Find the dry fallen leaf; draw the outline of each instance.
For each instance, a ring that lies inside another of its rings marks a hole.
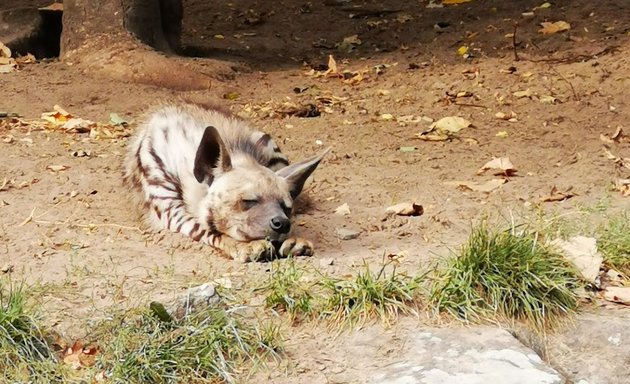
[[[62,165],[50,165],[45,168],[51,171],[56,172],[67,170],[69,167],[70,166]]]
[[[461,117],[457,116],[448,116],[450,117],[445,117],[431,124],[430,128],[436,129],[440,131],[452,133],[457,133],[462,129],[470,126],[471,122]]]
[[[532,92],[529,88],[524,91],[517,91],[512,94],[516,97],[519,98],[531,97],[532,96]]]
[[[389,260],[398,264],[402,262],[408,257],[408,253],[404,251],[400,251],[402,252],[395,253],[391,253],[387,255],[388,260]]]
[[[442,4],[445,5],[452,5],[466,3],[473,1],[471,0],[442,0]]]
[[[540,103],[545,104],[552,104],[556,103],[557,99],[555,97],[548,95],[542,95],[544,96],[540,96],[539,101]]]
[[[445,141],[450,139],[450,136],[446,134],[430,133],[418,133],[420,134],[416,134],[417,138],[424,141]]]
[[[630,137],[626,136],[623,132],[623,130],[621,126],[617,126],[614,133],[610,136],[610,137],[604,134],[600,134],[600,139],[604,142],[609,144],[616,143],[621,143],[630,142]]]
[[[380,115],[379,119],[385,121],[389,121],[394,120],[394,116],[392,114],[386,113]]]
[[[567,240],[557,239],[551,242],[551,245],[559,248],[564,256],[573,264],[588,282],[594,283],[598,276],[603,260],[603,256],[598,252],[597,245],[597,239],[583,236],[576,236]]]
[[[495,116],[497,119],[504,120],[512,122],[515,122],[517,116],[515,112],[511,111],[509,113],[499,112],[496,113]]]
[[[446,184],[451,185],[455,185],[459,188],[465,190],[477,191],[482,192],[488,193],[498,188],[508,181],[505,179],[493,179],[482,183],[463,181],[458,181],[446,182]]]
[[[630,305],[630,287],[616,287],[610,286],[606,287],[603,293],[604,299],[609,301],[618,303],[626,305]]]
[[[550,202],[563,201],[570,198],[575,196],[575,194],[570,192],[570,188],[563,192],[558,190],[556,186],[553,186],[551,190],[549,195],[540,199],[541,202]]]
[[[552,34],[568,30],[572,27],[571,26],[570,24],[564,21],[557,21],[552,23],[550,22],[542,22],[541,25],[543,28],[540,29],[539,32],[545,34]]]
[[[61,107],[58,105],[54,105],[52,112],[46,112],[41,115],[41,119],[42,119],[56,125],[63,125],[73,118],[73,116]]]
[[[501,174],[507,176],[511,176],[517,172],[513,165],[508,157],[502,157],[500,158],[495,158],[487,163],[478,170],[477,174],[479,175],[483,174],[488,170],[497,170],[501,172],[495,173],[495,175]]]
[[[10,58],[12,55],[12,53],[9,47],[8,47],[4,44],[1,41],[0,44],[0,57]]]
[[[416,137],[422,140],[429,141],[444,141],[450,139],[453,134],[457,133],[462,129],[471,125],[471,122],[458,116],[449,116],[432,123],[429,128],[417,134]]]
[[[607,145],[604,145],[603,148],[605,156],[610,160],[611,160],[618,165],[622,167],[624,167],[630,169],[630,158],[622,158],[612,153]]]
[[[329,55],[328,63],[328,67],[327,74],[339,74],[337,64],[333,56],[331,55]]]
[[[630,179],[624,179],[620,178],[616,180],[615,181],[615,190],[616,190],[622,193],[620,194],[625,197],[629,197],[630,195]]]
[[[73,370],[78,370],[84,367],[90,367],[94,365],[96,361],[96,356],[98,353],[98,346],[92,345],[84,346],[81,341],[77,340],[72,346],[65,351],[62,359],[64,363],[70,366]]]
[[[403,202],[386,208],[386,212],[398,215],[405,216],[419,216],[423,214],[424,210],[422,205],[411,202]]]
[[[617,126],[615,131],[611,137],[613,141],[618,142],[630,142],[630,137],[626,136],[623,132],[623,130],[621,126]]]
[[[85,133],[89,131],[97,125],[94,122],[80,118],[75,118],[71,118],[61,125],[61,128],[65,129],[65,130],[77,133]]]
[[[350,213],[350,209],[348,203],[344,203],[335,209],[335,214],[340,215],[349,215]]]

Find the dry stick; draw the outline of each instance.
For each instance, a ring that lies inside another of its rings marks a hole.
[[[467,103],[453,103],[453,105],[461,106],[470,107],[482,108],[487,109],[488,107],[484,105],[475,104]]]
[[[21,226],[20,227],[25,225],[33,220],[33,216],[36,209],[36,207],[34,207],[28,217],[21,223],[17,226]]]
[[[515,21],[514,24],[514,29],[512,39],[514,55],[514,60],[516,61],[520,61],[517,50],[516,38],[517,32],[518,22]]]
[[[17,226],[23,226],[32,221],[36,223],[36,220],[34,220],[34,213],[38,207],[34,207],[31,212],[29,216],[21,223]],[[37,216],[37,218],[40,218],[44,216],[54,208],[58,207],[62,202],[60,201],[56,203],[55,203],[52,208],[51,208],[47,211]]]
[[[54,221],[34,220],[30,220],[37,224],[56,225],[66,225],[75,226],[81,228],[91,228],[106,227],[110,227],[129,230],[135,230],[133,231],[143,232],[141,228],[136,227],[126,226],[118,224],[110,223],[92,224],[94,223],[85,224],[73,223],[71,224],[67,221]]]
[[[550,66],[550,69],[555,73],[563,80],[567,83],[568,83],[573,94],[574,100],[576,101],[580,101],[580,99],[574,88],[573,84],[564,76],[558,71],[554,68]]]
[[[619,50],[619,46],[610,46],[596,53],[592,54],[583,54],[561,58],[549,58],[537,59],[525,58],[525,60],[532,62],[543,62],[561,64],[569,64],[582,61],[587,61],[599,58],[601,56],[615,52]],[[535,45],[535,43],[530,41],[531,44]]]

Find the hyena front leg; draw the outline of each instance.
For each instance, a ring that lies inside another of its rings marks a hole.
[[[246,242],[237,241],[227,235],[215,234],[208,236],[205,242],[217,249],[222,251],[233,259],[242,262],[251,262],[271,260],[275,257],[275,250],[271,242],[264,240],[257,240]]]
[[[314,248],[312,242],[306,239],[299,237],[289,237],[283,242],[279,248],[278,253],[280,257],[299,256],[312,256],[314,253]]]

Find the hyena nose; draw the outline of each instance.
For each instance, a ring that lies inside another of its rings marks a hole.
[[[281,216],[276,216],[271,219],[270,224],[271,229],[279,233],[288,233],[290,229],[290,222],[288,218]]]

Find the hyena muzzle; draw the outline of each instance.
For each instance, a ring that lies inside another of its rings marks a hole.
[[[237,260],[252,261],[290,256],[310,256],[314,252],[312,243],[304,239],[289,236],[293,203],[302,190],[305,182],[329,150],[298,163],[290,164],[270,136],[258,131],[251,131],[245,122],[221,111],[191,104],[161,106],[148,115],[130,146],[125,165],[124,182],[139,193],[150,224],[157,229],[167,229],[187,235],[193,239],[210,245]]]

